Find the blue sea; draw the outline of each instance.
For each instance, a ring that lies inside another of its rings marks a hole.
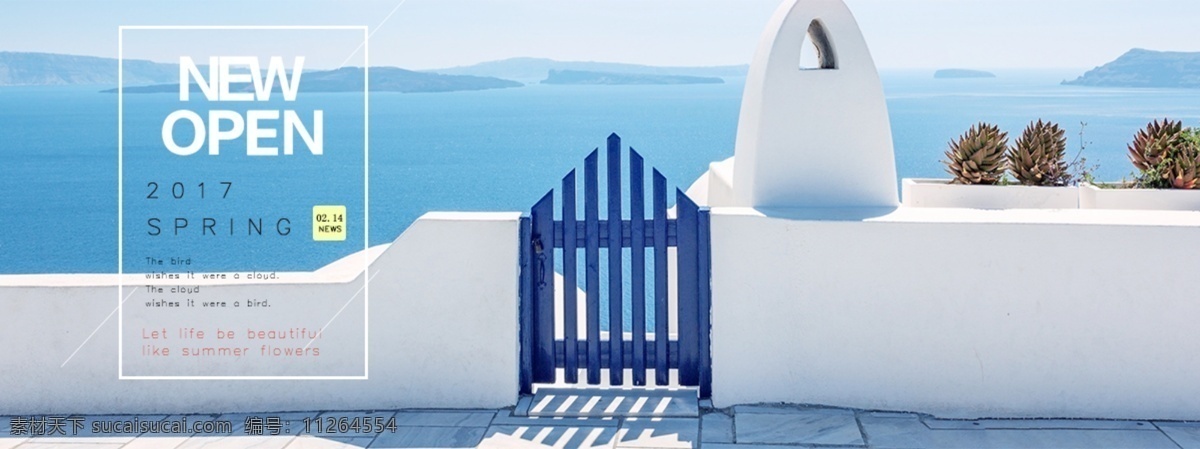
[[[126,95],[126,133],[147,139],[126,138],[126,158],[140,163],[127,165],[126,205],[126,271],[140,271],[138,256],[148,249],[167,257],[174,253],[196,259],[195,270],[312,270],[364,247],[391,242],[424,211],[525,211],[615,131],[667,177],[671,187],[686,188],[711,162],[732,156],[743,80],[733,79],[723,85],[661,86],[532,86],[492,91],[419,94],[374,93],[370,97],[370,239],[364,243],[359,231],[340,244],[312,246],[311,239],[245,239],[232,246],[191,238],[178,250],[163,249],[184,241],[145,239],[146,179],[162,179],[165,194],[174,180],[186,183],[189,192],[164,219],[200,206],[196,184],[206,181],[210,202],[215,183],[234,177],[236,192],[297,191],[295,204],[243,195],[219,205],[218,217],[260,216],[267,207],[266,228],[275,229],[275,211],[293,218],[295,233],[309,234],[309,207],[329,201],[347,205],[352,212],[362,205],[361,159],[352,158],[333,165],[312,163],[283,170],[236,156],[183,168],[178,164],[155,165],[150,155],[158,131],[139,121],[139,114],[160,120],[179,98],[167,94]],[[0,87],[0,191],[3,195],[0,241],[0,273],[108,273],[117,271],[117,97],[93,87]],[[883,72],[900,177],[945,177],[940,160],[948,142],[979,120],[995,122],[1015,137],[1028,122],[1041,118],[1058,122],[1066,129],[1071,157],[1086,142],[1085,156],[1101,180],[1119,180],[1133,172],[1124,151],[1135,132],[1153,118],[1169,117],[1200,126],[1200,90],[1082,88],[1058,84],[1081,73],[1077,71],[999,71],[996,79],[934,80],[930,71]],[[362,95],[322,94],[328,139],[346,148],[361,148]]]

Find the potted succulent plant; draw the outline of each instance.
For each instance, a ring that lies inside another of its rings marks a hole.
[[[1066,142],[1063,130],[1056,124],[1039,120],[1027,127],[1010,149],[1007,135],[994,125],[980,122],[957,139],[950,142],[943,161],[949,174],[954,178],[950,180],[928,179],[904,179],[903,184],[903,204],[912,207],[946,207],[988,209],[1034,208],[1045,209],[1077,209],[1079,196],[1076,189],[1070,186],[1073,180],[1065,160]],[[1010,171],[1015,181],[1006,176]]]
[[[1183,127],[1182,122],[1165,119],[1154,121],[1138,132],[1128,147],[1129,158],[1138,171],[1133,181],[1095,185],[1085,183],[1080,189],[1080,207],[1090,209],[1177,210],[1200,211],[1200,130]]]

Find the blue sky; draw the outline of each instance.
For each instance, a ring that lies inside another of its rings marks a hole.
[[[196,1],[192,2],[123,0],[109,2],[20,0],[0,3],[0,50],[53,52],[115,57],[118,25],[236,24],[307,25],[367,25],[372,28],[371,64],[421,69],[453,66],[518,56],[673,65],[708,65],[748,63],[763,27],[778,4],[778,0],[422,0],[392,0]],[[1133,47],[1200,52],[1200,2],[1187,0],[845,0],[858,19],[880,68],[1088,68],[1107,62]],[[342,43],[321,49],[333,53],[345,51]],[[322,47],[320,38],[310,45]],[[399,4],[394,15],[382,21]],[[253,42],[237,43],[252,48]],[[151,47],[146,57],[155,58]]]

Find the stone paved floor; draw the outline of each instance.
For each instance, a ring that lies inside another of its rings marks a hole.
[[[32,438],[11,433],[31,425],[48,425],[20,417],[0,417],[0,449],[17,448],[290,448],[515,448],[536,447],[678,448],[699,447],[712,449],[805,447],[874,448],[1149,448],[1200,449],[1200,422],[1069,420],[944,420],[916,414],[792,406],[738,406],[725,410],[697,409],[688,417],[685,409],[662,408],[672,417],[617,417],[622,402],[633,408],[639,400],[589,399],[586,394],[572,403],[592,404],[591,413],[563,413],[572,408],[563,397],[541,398],[542,408],[563,416],[519,417],[538,407],[539,400],[525,400],[514,409],[434,411],[356,411],[207,415],[137,416],[144,421],[203,423],[227,421],[233,432],[208,432],[176,431],[167,433],[91,434],[92,424],[131,419],[135,416],[86,416],[78,435],[71,435],[73,422],[63,422],[66,435]],[[395,430],[366,429],[351,425],[353,417],[386,424],[394,419]],[[318,417],[335,427],[321,433],[312,427]],[[652,399],[641,401],[643,407],[656,404]]]

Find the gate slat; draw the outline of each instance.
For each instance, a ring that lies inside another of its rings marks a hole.
[[[621,193],[621,151],[620,138],[614,133],[609,136],[607,146],[608,229],[610,238],[608,247],[609,313],[609,345],[610,359],[618,362],[610,368],[610,385],[623,385],[623,367],[620,362],[624,361],[623,354],[623,328],[622,259],[622,243],[620,238],[613,238],[622,234]]]
[[[565,359],[564,373],[566,382],[573,384],[578,382],[578,353],[577,306],[578,302],[577,293],[577,269],[576,262],[577,258],[576,221],[576,173],[573,169],[562,181],[563,256],[563,311]]]
[[[711,397],[711,268],[711,244],[710,211],[705,207],[699,211],[698,219],[698,266],[699,326],[698,341],[700,353],[699,378],[700,396],[706,398]]]
[[[554,300],[555,296],[554,273],[554,250],[553,233],[554,227],[553,204],[553,190],[535,204],[531,211],[533,255],[532,262],[536,303],[534,310],[534,337],[536,349],[533,353],[534,367],[533,382],[555,382],[554,342],[555,338]]]
[[[599,235],[598,198],[598,148],[585,159],[585,223],[586,245],[585,254],[586,272],[585,279],[586,297],[587,361],[587,384],[596,385],[600,383],[601,360],[600,355],[599,295]]]
[[[680,384],[684,386],[699,386],[700,349],[698,336],[699,330],[698,310],[699,310],[697,249],[698,235],[698,207],[681,190],[676,189],[676,205],[678,229],[677,243],[678,303],[678,332],[680,364],[678,375]]]
[[[667,236],[668,230],[666,182],[665,178],[657,169],[653,169],[652,178],[653,200],[653,222],[652,226],[655,237],[653,241],[655,288],[654,298],[655,312],[655,357],[656,385],[667,385],[669,381],[669,331],[670,315],[668,309],[668,265]]]
[[[639,386],[646,385],[646,376],[645,341],[646,337],[645,290],[645,253],[644,176],[643,157],[630,147],[630,216],[631,280],[632,338],[632,384]]]

